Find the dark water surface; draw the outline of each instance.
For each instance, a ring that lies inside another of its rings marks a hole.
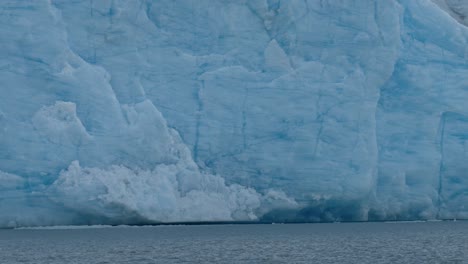
[[[220,225],[92,228],[78,229],[36,229],[0,230],[0,264],[19,263],[45,263],[49,264],[92,263],[279,263],[468,263],[468,222],[453,222],[385,223],[296,224],[256,225]]]

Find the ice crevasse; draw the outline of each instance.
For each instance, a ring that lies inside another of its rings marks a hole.
[[[66,0],[4,0],[0,5],[0,227],[83,224],[127,224],[199,221],[353,221],[468,218],[468,9],[467,0],[248,0],[137,0],[70,1]]]

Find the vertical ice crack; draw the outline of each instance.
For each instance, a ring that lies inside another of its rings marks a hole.
[[[197,102],[196,123],[195,140],[193,152],[194,157],[194,161],[197,162],[198,160],[199,144],[200,138],[200,134],[201,116],[204,109],[204,106],[202,98],[203,89],[205,86],[205,81],[201,80],[197,90],[196,91],[195,97]]]
[[[385,43],[385,38],[382,31],[381,27],[379,24],[379,5],[378,7],[379,3],[377,0],[375,3],[374,1],[374,8],[373,13],[374,11],[374,23],[376,24],[378,32],[379,39],[381,42],[381,44]]]
[[[447,112],[443,112],[441,115],[440,119],[439,130],[439,144],[440,160],[439,169],[438,182],[437,195],[438,193],[437,202],[437,213],[436,218],[439,219],[440,217],[440,213],[443,200],[442,194],[443,184],[444,154],[444,136],[445,132],[446,116]]]
[[[316,121],[320,122],[319,123],[319,128],[316,137],[314,145],[313,156],[316,157],[318,147],[322,133],[324,125],[324,112],[323,114],[320,110],[320,103],[322,96],[321,92],[319,92],[318,97],[316,103],[316,110],[317,112]]]
[[[243,137],[243,149],[245,150],[247,147],[246,132],[246,128],[247,124],[246,117],[247,113],[246,112],[246,106],[248,95],[248,90],[249,89],[245,88],[245,92],[242,104],[242,128],[241,132]]]

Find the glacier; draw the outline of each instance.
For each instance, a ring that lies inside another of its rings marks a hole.
[[[468,0],[230,0],[78,0],[4,0],[0,8],[0,227],[99,224],[132,224],[213,221],[358,221],[468,218],[468,106]]]

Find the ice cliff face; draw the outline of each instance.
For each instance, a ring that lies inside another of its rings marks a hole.
[[[394,0],[383,1],[297,0],[181,0],[141,1],[119,0],[85,1],[51,0],[24,1],[8,0],[1,3],[0,22],[0,226],[107,223],[146,223],[150,222],[260,220],[273,221],[327,221],[405,219],[468,218],[468,106],[468,37],[466,1]]]

